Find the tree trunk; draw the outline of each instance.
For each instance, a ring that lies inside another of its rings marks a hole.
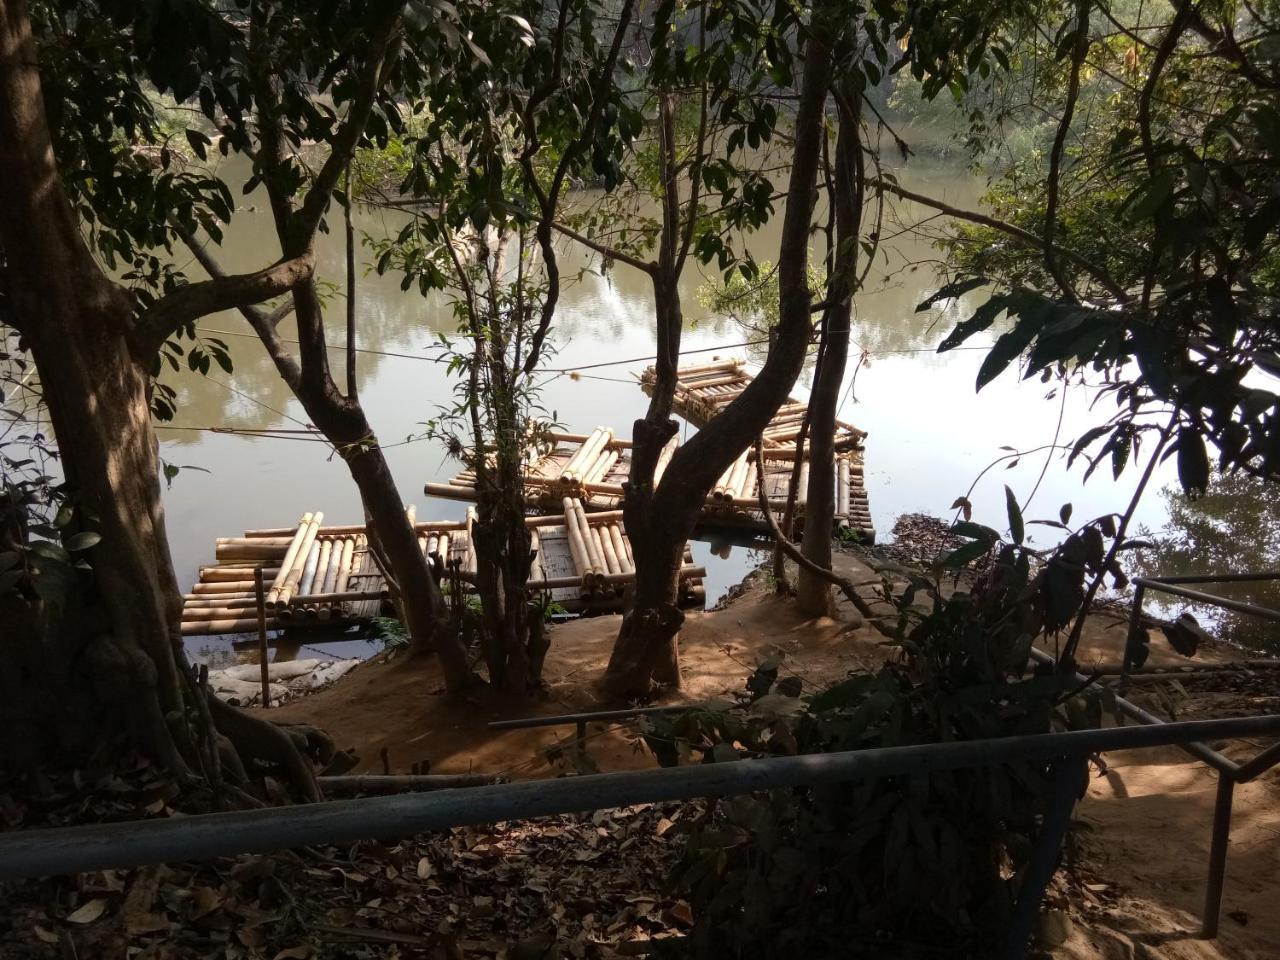
[[[76,510],[73,525],[99,533],[101,540],[83,554],[92,569],[73,572],[59,595],[21,585],[0,598],[0,653],[6,666],[0,673],[0,754],[11,767],[17,761],[76,764],[105,746],[141,749],[182,783],[193,781],[192,764],[200,755],[189,718],[205,706],[195,699],[178,627],[181,603],[167,541],[160,486],[158,446],[150,419],[149,368],[155,358],[138,346],[133,297],[106,278],[87,248],[77,218],[63,190],[43,104],[36,48],[24,0],[0,0],[0,261],[7,310],[35,361],[41,395],[57,441],[68,503]],[[228,743],[237,749],[279,734],[273,726],[221,704],[221,713],[236,729]],[[26,539],[10,503],[0,537],[12,548]],[[302,795],[316,796],[314,777],[302,761]],[[206,747],[218,735],[206,725]]]
[[[809,471],[802,550],[804,556],[822,569],[831,569],[832,558],[831,541],[835,505],[834,456],[835,422],[849,345],[861,218],[862,194],[859,166],[861,159],[858,122],[842,105],[831,198],[836,222],[836,239],[832,271],[827,283],[827,308],[823,313],[821,357],[809,405]],[[830,582],[802,566],[798,572],[797,607],[808,616],[825,616],[831,614],[832,594]],[[857,93],[851,91],[845,103],[861,103]]]
[[[176,641],[180,601],[165,535],[156,440],[150,422],[147,373],[130,353],[126,336],[132,316],[132,300],[102,274],[86,247],[59,180],[45,117],[34,42],[24,2],[0,0],[0,252],[3,256],[8,306],[38,367],[42,395],[60,445],[63,473],[82,515],[103,539],[86,554],[94,569],[93,608],[97,623],[68,607],[29,612],[28,623],[40,623],[59,644],[47,650],[38,669],[60,673],[67,665],[52,661],[75,646],[80,667],[91,675],[102,713],[97,732],[126,729],[158,759],[184,771],[164,717],[180,705],[181,690],[170,645]],[[41,638],[8,635],[11,643],[41,643]]]
[[[437,653],[450,693],[464,692],[474,681],[461,636],[449,629],[445,599],[406,512],[386,458],[359,406],[335,414],[332,403],[319,402],[305,389],[298,394],[309,416],[341,453],[361,496],[371,530],[394,581],[397,601],[416,654]]]
[[[624,508],[627,529],[636,551],[637,580],[634,607],[624,620],[602,683],[615,696],[647,695],[653,682],[678,683],[679,675],[676,639],[683,616],[675,605],[676,579],[685,543],[693,531],[704,500],[720,474],[756,439],[792,389],[803,364],[811,332],[810,295],[807,284],[808,237],[812,216],[827,88],[831,72],[830,58],[821,31],[831,27],[825,20],[808,40],[794,135],[794,151],[779,253],[780,317],[776,337],[761,372],[738,398],[675,452],[656,490],[648,493],[653,471],[649,458],[677,429],[669,418],[670,398],[655,388],[648,418],[635,424],[632,473],[641,483],[628,483]],[[679,350],[678,329],[662,323],[674,319],[659,300],[659,375],[665,362],[675,364]],[[665,292],[655,280],[655,295]]]

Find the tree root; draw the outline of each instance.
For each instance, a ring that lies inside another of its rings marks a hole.
[[[784,553],[804,569],[839,588],[855,609],[884,636],[897,639],[897,631],[884,625],[882,619],[876,615],[870,605],[858,594],[854,585],[851,581],[805,557],[800,547],[788,539],[781,530],[771,510],[765,486],[760,484],[757,493],[760,508],[778,545]],[[755,458],[758,476],[764,476],[764,466],[761,441],[757,440],[755,447]]]
[[[306,801],[315,802],[321,800],[321,792],[311,762],[304,752],[323,739],[332,754],[332,742],[312,728],[290,728],[254,717],[226,703],[211,693],[206,698],[216,728],[244,762],[242,768],[248,770],[257,762],[280,768],[296,796]]]

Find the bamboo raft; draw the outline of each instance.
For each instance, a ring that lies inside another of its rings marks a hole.
[[[700,429],[746,389],[753,378],[739,358],[679,368],[673,407],[676,412]],[[876,536],[865,487],[863,442],[868,434],[851,424],[837,420],[835,440],[836,454],[834,484],[835,495],[834,528],[855,532],[863,542],[873,543]],[[756,476],[753,451],[747,451],[725,471],[710,494],[701,522],[708,526],[765,531],[769,528],[757,501],[761,479]],[[798,438],[808,405],[789,396],[762,433],[765,468],[763,482],[771,510],[781,519],[790,491]],[[797,483],[796,526],[803,527],[809,468],[807,447]],[[657,374],[652,365],[639,378],[643,390],[651,396]]]
[[[530,505],[541,510],[559,510],[565,497],[583,501],[587,509],[593,511],[610,511],[620,507],[623,494],[622,483],[630,473],[632,442],[615,437],[611,428],[596,427],[591,434],[548,433],[547,442],[533,453],[522,469],[526,498]],[[476,501],[475,472],[467,469],[444,483],[427,483],[423,489],[427,495],[457,500]],[[660,479],[678,444],[678,438],[674,436],[661,453],[655,469],[655,477]]]
[[[564,498],[579,500],[588,512],[615,511],[622,505],[622,483],[629,471],[631,442],[615,439],[607,428],[598,428],[590,435],[552,434],[554,445],[548,451],[536,453],[524,470],[527,504],[534,510],[561,510]],[[763,532],[769,529],[757,500],[760,481],[752,449],[743,453],[721,476],[707,498],[699,520],[705,526]],[[834,479],[836,495],[834,528],[854,530],[866,542],[873,542],[875,534],[863,480],[862,450],[844,450],[837,454]],[[794,449],[776,448],[765,449],[765,490],[774,514],[780,519],[786,507],[795,457]],[[428,483],[423,488],[427,495],[456,500],[475,501],[475,473],[466,470],[444,483]],[[803,526],[809,466],[806,458],[801,465],[796,508],[797,526]],[[661,453],[654,476],[660,480],[678,444],[674,436]],[[591,443],[602,436],[610,437],[603,443]]]
[[[182,635],[208,635],[253,632],[259,627],[254,577],[257,566],[263,569],[266,628],[275,628],[359,625],[381,614],[389,597],[386,583],[368,546],[364,525],[323,526],[323,513],[305,513],[296,527],[250,530],[241,537],[217,538],[214,564],[200,568],[199,580],[185,596],[181,627]],[[586,513],[580,501],[563,497],[561,515],[527,518],[535,555],[528,586],[530,592],[545,593],[566,611],[599,613],[621,611],[627,588],[634,580],[634,560],[620,511]],[[466,520],[417,522],[411,506],[407,511],[417,533],[419,546],[442,581],[455,577],[463,589],[473,590],[477,560],[470,535],[475,516],[470,508]],[[687,545],[680,575],[682,605],[701,606],[705,599],[705,568],[695,567]]]
[[[753,380],[753,375],[747,372],[741,359],[727,359],[703,365],[680,368],[674,398],[674,410],[696,427],[703,427],[726,406],[735,400]],[[796,442],[807,408],[807,403],[788,397],[763,432],[764,447],[771,449],[795,451]],[[860,450],[867,433],[846,422],[837,421],[835,442],[837,451]],[[650,365],[640,376],[640,384],[646,394],[651,395],[656,379],[656,368]]]

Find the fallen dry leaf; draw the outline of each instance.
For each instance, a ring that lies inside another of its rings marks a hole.
[[[78,924],[87,924],[92,923],[102,917],[106,910],[107,902],[104,898],[96,898],[85,903],[66,918],[67,922]]]
[[[276,953],[273,960],[307,960],[312,957],[315,951],[311,946],[305,944],[283,949]]]
[[[418,879],[423,880],[429,879],[432,875],[433,869],[430,859],[426,857],[423,857],[418,860],[416,871]]]

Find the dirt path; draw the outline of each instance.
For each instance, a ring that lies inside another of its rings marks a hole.
[[[1280,774],[1237,789],[1220,937],[1212,942],[1195,939],[1203,900],[1216,780],[1211,772],[1175,749],[1108,755],[1109,774],[1096,777],[1077,811],[1076,849],[1080,874],[1097,879],[1063,905],[1074,921],[1068,940],[1051,952],[1064,960],[1152,958],[1163,960],[1270,960],[1280,956],[1280,911],[1275,907],[1280,875]],[[498,772],[514,778],[556,776],[570,768],[554,755],[557,742],[573,739],[572,726],[498,733],[485,728],[489,720],[605,708],[592,683],[604,669],[620,619],[604,616],[554,627],[546,671],[547,699],[512,709],[447,702],[435,662],[380,658],[357,668],[333,688],[270,712],[275,718],[318,722],[361,756],[360,771],[381,771],[384,748],[392,772],[407,772],[414,762],[429,761],[433,772]],[[775,597],[763,577],[755,577],[728,608],[690,615],[680,648],[687,685],[679,700],[697,701],[732,695],[765,657],[783,654],[783,671],[801,676],[807,691],[875,665],[886,655],[883,639],[842,603],[836,619],[807,620],[796,615],[791,602]],[[588,753],[602,771],[653,766],[651,755],[627,725],[591,726]],[[1209,693],[1201,686],[1175,698],[1181,717],[1255,713],[1280,707],[1280,697]],[[1082,664],[1115,664],[1124,642],[1126,622],[1113,614],[1092,619],[1080,647]],[[875,574],[852,557],[841,554],[841,572],[871,589]],[[1152,641],[1151,665],[1187,665],[1158,638]],[[1145,684],[1134,694],[1159,713],[1170,705]],[[1198,663],[1230,660],[1228,648],[1205,649]],[[1232,745],[1232,756],[1252,753],[1257,745]]]

